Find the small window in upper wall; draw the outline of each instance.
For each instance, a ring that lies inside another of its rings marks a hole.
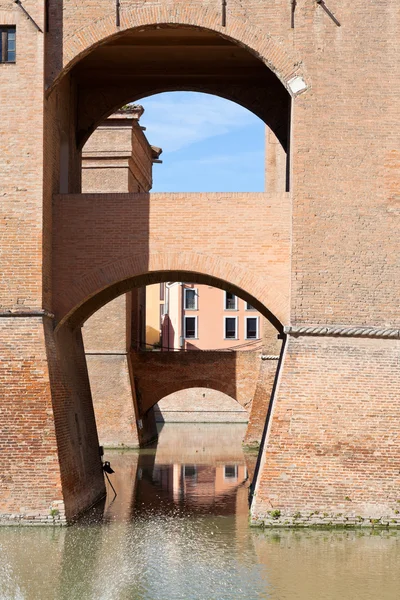
[[[0,26],[0,63],[14,63],[16,60],[16,26]]]
[[[245,334],[246,339],[258,339],[259,337],[258,326],[258,317],[246,317],[245,321],[246,325],[246,329]]]
[[[197,310],[198,306],[197,305],[197,289],[193,288],[184,288],[184,306],[185,310]]]
[[[225,310],[237,310],[237,296],[230,292],[225,292],[225,304],[224,306]]]
[[[161,283],[160,284],[160,298],[159,296],[160,301],[164,301],[165,299],[165,283],[163,282]]]
[[[250,303],[246,302],[246,310],[256,310]]]

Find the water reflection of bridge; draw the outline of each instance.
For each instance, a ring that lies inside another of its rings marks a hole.
[[[127,520],[149,514],[188,514],[241,515],[247,518],[248,510],[248,486],[253,472],[256,455],[252,453],[244,453],[240,441],[247,425],[243,424],[232,424],[228,425],[214,424],[201,425],[186,424],[165,425],[160,433],[157,447],[136,451],[110,451],[107,455],[116,473],[111,477],[118,494],[116,499],[107,506],[105,512],[105,519]]]

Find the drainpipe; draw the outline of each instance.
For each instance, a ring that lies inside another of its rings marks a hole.
[[[169,313],[170,301],[170,294],[169,289],[177,285],[183,286],[183,283],[177,282],[166,282],[166,292],[165,309],[165,313],[168,317],[168,331],[167,342],[167,346],[168,352],[170,349],[170,329],[169,325],[170,321]],[[172,349],[175,350],[175,347]]]
[[[179,341],[179,345],[181,349],[185,349],[185,318],[184,314],[185,312],[184,295],[185,297],[184,290],[184,284],[182,281],[181,286],[181,333]]]

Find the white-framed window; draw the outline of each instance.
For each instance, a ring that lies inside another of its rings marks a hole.
[[[248,302],[246,302],[246,310],[251,311],[257,310]]]
[[[245,318],[245,339],[259,339],[259,317],[247,316]]]
[[[235,481],[237,481],[238,477],[238,466],[236,465],[224,465],[224,480]]]
[[[185,339],[197,339],[198,335],[198,320],[197,316],[185,316],[184,318],[185,332]]]
[[[238,316],[228,317],[224,316],[224,338],[227,339],[237,339],[238,337]]]
[[[6,26],[0,26],[0,63],[15,63],[16,59],[16,27],[8,25]]]
[[[198,308],[198,290],[195,288],[184,288],[184,306],[185,310],[197,310]]]
[[[226,291],[225,290],[224,297],[224,309],[227,310],[237,310],[237,296],[230,292]]]

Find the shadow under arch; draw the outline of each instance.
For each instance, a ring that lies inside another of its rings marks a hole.
[[[98,101],[94,102],[95,90],[85,90],[79,101],[82,109],[78,117],[76,140],[78,148],[81,150],[97,127],[120,108],[130,103],[143,102],[148,98],[166,92],[197,92],[219,97],[237,104],[248,110],[263,121],[274,133],[286,153],[288,151],[290,131],[288,124],[290,116],[290,97],[282,86],[268,86],[257,83],[252,83],[244,87],[231,85],[227,87],[218,82],[206,81],[197,84],[192,82],[183,83],[177,79],[163,83],[137,84],[133,91],[131,86],[125,84],[104,92],[98,96]]]
[[[291,99],[294,95],[289,82],[295,77],[306,79],[302,60],[293,54],[293,49],[279,41],[258,26],[251,18],[243,19],[230,15],[226,26],[221,26],[221,15],[211,7],[191,7],[189,2],[184,11],[179,7],[146,7],[124,8],[121,13],[121,26],[116,30],[114,16],[103,17],[72,32],[64,46],[64,64],[47,91],[48,97],[68,73],[77,84],[77,102],[76,143],[80,149],[98,125],[114,111],[125,103],[166,91],[199,91],[216,95],[236,102],[260,117],[275,134],[286,151],[288,146]],[[184,34],[188,40],[186,45],[180,41],[176,49],[170,38],[177,32]]]
[[[49,94],[61,77],[70,71],[75,64],[96,48],[113,38],[117,39],[123,36],[126,31],[135,29],[142,30],[149,27],[172,27],[183,26],[212,31],[224,38],[245,48],[264,63],[281,81],[285,87],[289,90],[288,82],[295,74],[306,78],[304,65],[300,57],[289,44],[284,44],[262,28],[248,16],[244,19],[230,14],[226,24],[222,24],[220,11],[215,9],[211,6],[191,5],[187,2],[183,11],[181,6],[139,6],[122,8],[120,15],[120,26],[116,28],[115,15],[111,14],[98,19],[92,20],[87,24],[72,30],[66,39],[63,51],[63,65],[48,90]]]
[[[272,299],[272,291],[255,277],[251,277],[247,271],[239,272],[237,277],[233,280],[228,277],[224,278],[194,269],[154,270],[147,271],[119,279],[114,279],[114,282],[106,286],[100,286],[97,292],[92,294],[71,310],[56,326],[56,332],[66,326],[71,329],[79,327],[92,315],[103,306],[119,296],[136,288],[163,282],[174,281],[187,281],[193,283],[208,285],[231,292],[250,304],[272,323],[278,332],[282,334],[284,325],[278,316],[268,308],[267,303],[259,298]],[[102,278],[109,279],[106,266],[98,274]],[[85,290],[84,282],[80,282],[77,286],[80,292]],[[229,265],[231,271],[241,271],[234,265]],[[94,274],[88,279],[91,285],[96,278]],[[281,295],[276,290],[275,299]],[[285,298],[279,298],[283,304]],[[121,273],[121,268],[116,269]],[[282,305],[278,309],[284,309]]]

